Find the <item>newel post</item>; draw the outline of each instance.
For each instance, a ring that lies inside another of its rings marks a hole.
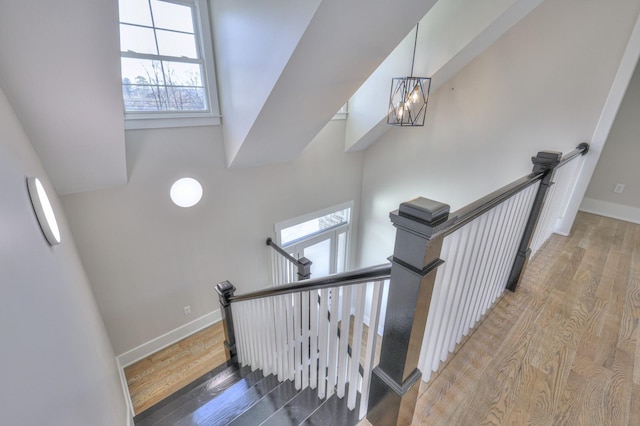
[[[311,275],[311,269],[312,261],[305,257],[301,257],[298,261],[297,266],[298,270],[297,272],[299,281],[309,279]]]
[[[545,173],[542,179],[533,203],[529,217],[527,221],[514,263],[507,282],[507,289],[514,292],[517,288],[525,271],[531,252],[530,246],[536,227],[539,218],[543,208],[545,199],[549,188],[553,185],[552,181],[555,169],[560,163],[562,159],[562,153],[553,151],[542,151],[532,158],[533,168],[533,173]]]
[[[220,308],[225,336],[225,342],[224,342],[226,357],[228,361],[233,359],[237,356],[237,352],[235,340],[235,335],[233,323],[233,318],[230,299],[233,296],[236,289],[229,281],[223,281],[216,286],[216,291],[219,297]]]
[[[418,364],[437,268],[443,262],[440,258],[443,237],[441,232],[436,235],[436,226],[447,220],[449,215],[449,205],[423,198],[418,198],[401,204],[399,210],[391,213],[390,218],[397,230],[394,253],[391,259],[392,263],[391,276],[379,365],[373,371],[369,399],[369,406],[368,420],[374,425],[407,425],[411,424],[416,403],[421,376]]]

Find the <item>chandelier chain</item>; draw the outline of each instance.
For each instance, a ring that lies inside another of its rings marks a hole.
[[[415,58],[416,52],[417,40],[418,36],[418,33],[419,21],[416,25],[415,37],[414,42],[414,46],[412,60],[410,77],[413,77],[414,65]]]

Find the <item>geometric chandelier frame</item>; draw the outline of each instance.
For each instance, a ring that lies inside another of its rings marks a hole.
[[[430,78],[420,77],[400,77],[392,79],[391,91],[387,121],[388,124],[399,126],[423,126],[425,121],[426,112],[431,80]]]
[[[387,120],[387,123],[396,126],[423,126],[425,121],[426,112],[431,82],[431,79],[426,77],[414,77],[413,72],[418,33],[418,24],[416,30],[410,76],[393,78],[392,81]]]

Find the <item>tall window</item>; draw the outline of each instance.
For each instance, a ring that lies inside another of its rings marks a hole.
[[[126,118],[210,117],[217,116],[217,99],[210,94],[214,81],[211,43],[205,0],[119,0],[122,86]]]
[[[349,242],[353,202],[344,204],[283,222],[276,225],[277,238],[280,245],[292,255],[297,258],[304,256],[312,261],[311,272],[311,277],[317,277],[339,272],[344,272],[347,268]]]

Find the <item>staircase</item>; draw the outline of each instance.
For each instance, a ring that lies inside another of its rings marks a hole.
[[[221,366],[135,417],[134,421],[136,426],[197,426],[229,425],[238,426],[271,425],[275,426],[294,425],[354,425],[358,423],[358,406],[353,410],[348,410],[346,398],[339,398],[335,395],[325,400],[318,399],[316,391],[308,387],[300,392],[296,390],[293,382],[289,380],[280,383],[274,375],[264,376],[261,370],[251,371],[249,367],[241,367],[233,362]]]
[[[553,232],[558,219],[566,209],[568,197],[583,161],[574,161],[588,152],[589,144],[583,143],[566,155],[553,151],[541,151],[532,160],[534,167],[531,173],[454,212],[450,212],[450,205],[419,197],[403,204],[389,216],[397,230],[392,263],[286,284],[239,295],[231,282],[225,280],[216,286],[225,333],[225,353],[229,362],[134,418],[136,426],[167,425],[183,426],[198,425],[356,425],[364,416],[373,425],[409,425],[412,420],[421,380],[429,378],[472,330],[506,288],[515,291],[529,258]],[[377,352],[378,321],[383,308],[385,313],[381,346]],[[388,287],[386,307],[382,305],[382,289],[387,281]],[[292,270],[285,268],[285,275],[290,276]]]

